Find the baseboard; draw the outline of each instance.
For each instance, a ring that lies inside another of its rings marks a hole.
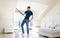
[[[13,32],[5,32],[7,33],[3,32],[3,34],[13,34]]]
[[[0,34],[3,34],[3,32],[0,32]]]

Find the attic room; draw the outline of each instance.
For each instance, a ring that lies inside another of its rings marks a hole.
[[[59,32],[60,28],[60,0],[0,0],[0,38],[60,38],[60,30]],[[27,16],[28,18],[27,13],[24,13],[29,10],[32,11],[33,14],[31,15],[28,21],[28,22],[25,22],[27,23],[23,25],[25,26],[21,26],[23,23],[23,21],[27,21],[25,18],[25,20],[23,19]],[[26,33],[29,31],[29,34]],[[28,25],[26,24],[28,23]],[[23,33],[24,31],[24,35]]]

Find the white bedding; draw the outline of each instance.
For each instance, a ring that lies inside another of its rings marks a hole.
[[[41,23],[40,29],[39,30],[39,34],[42,35],[52,37],[56,37],[60,36],[60,23],[54,23],[50,22],[48,23]]]

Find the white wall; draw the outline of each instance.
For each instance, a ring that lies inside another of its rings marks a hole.
[[[60,1],[47,13],[47,14],[42,21],[42,23],[49,24],[51,23],[56,24],[60,24]]]
[[[0,0],[0,32],[4,31],[3,30],[3,28],[7,27],[5,28],[9,27],[8,28],[13,26],[13,22],[14,18],[13,20],[14,14],[14,9],[16,8],[17,0]]]

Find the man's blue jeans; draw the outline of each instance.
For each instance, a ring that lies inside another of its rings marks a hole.
[[[27,33],[28,35],[29,33],[29,20],[28,19],[24,19],[22,22],[21,26],[23,34],[24,32],[24,26],[23,28],[24,24],[25,23],[26,23]]]

